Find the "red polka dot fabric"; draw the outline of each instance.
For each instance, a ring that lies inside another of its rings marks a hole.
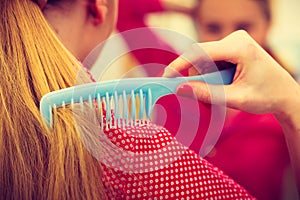
[[[183,200],[198,199],[207,199],[216,200],[220,199],[233,200],[237,199],[242,200],[255,199],[243,188],[217,168],[196,154],[191,150],[178,142],[165,128],[158,126],[147,121],[136,121],[136,126],[131,123],[127,126],[121,126],[116,129],[113,119],[111,124],[107,123],[104,117],[101,134],[104,133],[100,138],[107,148],[97,156],[103,168],[102,179],[109,199],[145,199],[149,200],[170,199],[179,199]],[[103,110],[103,116],[107,116],[105,110]],[[94,80],[89,72],[92,81]]]
[[[147,124],[120,128],[113,128],[103,131],[111,143],[111,148],[101,160],[101,164],[104,169],[103,180],[108,195],[110,199],[189,199],[254,199],[248,192],[218,169],[181,144],[165,129],[148,122]]]

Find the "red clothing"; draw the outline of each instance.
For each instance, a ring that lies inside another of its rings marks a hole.
[[[119,0],[119,4],[118,17],[117,26],[118,30],[123,31],[147,26],[144,20],[145,20],[146,13],[147,14],[155,12],[160,12],[164,11],[164,10],[160,2],[160,0]]]
[[[164,11],[162,6],[159,0],[119,0],[119,11],[117,23],[117,28],[119,32],[123,32],[123,37],[128,46],[129,50],[135,57],[140,64],[143,65],[143,69],[147,72],[148,76],[155,76],[161,72],[162,72],[165,66],[178,57],[178,55],[174,49],[159,37],[156,33],[149,29],[145,23],[145,16],[149,13],[156,12],[160,12]],[[129,30],[131,32],[124,32]]]
[[[284,181],[284,175],[289,165],[289,155],[283,132],[280,126],[272,114],[260,115],[255,115],[244,112],[238,112],[233,116],[226,123],[220,139],[211,154],[206,157],[207,160],[222,169],[227,174],[233,178],[259,199],[268,199],[272,200],[281,199]]]
[[[283,132],[278,122],[271,114],[267,115],[255,115],[239,111],[235,111],[234,115],[230,117],[227,116],[225,123],[219,138],[211,153],[205,157],[208,161],[222,170],[249,191],[253,195],[259,199],[270,200],[281,199],[285,173],[290,164],[288,151]],[[175,95],[162,98],[158,103],[166,109],[167,117],[165,127],[181,142],[176,136],[179,126],[184,126],[180,123],[185,123],[184,129],[187,134],[186,137],[194,140],[187,145],[198,154],[201,148],[203,140],[209,128],[218,122],[211,118],[211,106],[199,103],[198,109],[193,108],[188,101],[180,104],[176,101],[177,97]],[[198,129],[189,130],[192,124],[197,124]],[[182,118],[190,121],[182,121]],[[170,102],[174,102],[172,105]],[[179,108],[182,108],[182,112]]]
[[[110,199],[254,199],[244,189],[218,169],[175,140],[175,138],[164,128],[151,124],[141,126],[112,129],[104,132],[117,150],[109,150],[101,162],[104,169],[102,177]]]
[[[104,120],[102,126],[104,131],[99,133],[104,133],[99,137],[105,146],[99,155],[98,151],[93,152],[93,148],[89,149],[98,159],[103,168],[102,179],[109,199],[230,199],[232,200],[237,199],[241,200],[254,199],[246,190],[226,175],[220,170],[199,156],[187,147],[178,142],[165,128],[156,125],[149,122],[142,124],[123,126],[121,121],[121,127],[109,127],[106,121],[106,112],[103,111]],[[94,80],[91,74],[85,69],[93,82]],[[114,126],[114,121],[111,125]]]

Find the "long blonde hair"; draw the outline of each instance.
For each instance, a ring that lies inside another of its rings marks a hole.
[[[44,124],[39,111],[39,102],[42,96],[51,91],[72,86],[78,78],[77,73],[81,66],[72,55],[63,47],[46,21],[38,6],[29,0],[0,0],[0,12],[1,20],[0,25],[1,37],[0,60],[0,188],[1,198],[8,199],[105,199],[104,188],[101,182],[101,169],[98,161],[91,156],[82,143],[72,112],[68,110],[62,112],[58,111],[55,122],[54,130],[49,130]]]

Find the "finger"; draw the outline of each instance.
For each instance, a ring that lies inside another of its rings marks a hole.
[[[211,96],[209,90],[207,86],[204,82],[196,82],[193,81],[179,85],[176,91],[176,93],[177,95],[186,97],[195,98],[205,103],[211,103]]]
[[[174,77],[177,73],[190,68],[193,67],[200,73],[204,68],[215,66],[213,61],[223,60],[228,61],[235,63],[237,55],[232,51],[232,47],[230,48],[226,45],[226,41],[217,41],[213,42],[201,43],[193,44],[189,50],[176,59],[167,66],[164,71],[163,76],[168,77]]]
[[[259,46],[249,35],[246,31],[240,30],[229,35],[223,39],[219,41],[208,42],[204,43],[197,43],[193,44],[191,48],[186,52],[171,63],[165,68],[164,76],[170,77],[175,75],[176,73],[189,68],[192,66],[196,67],[195,66],[194,62],[200,60],[208,61],[206,60],[217,61],[225,61],[230,62],[234,64],[238,64],[242,59],[249,57],[247,48],[250,46]]]
[[[191,67],[191,63],[186,60],[181,56],[180,56],[168,65],[164,70],[163,77],[174,77],[178,75],[179,73],[180,72]]]
[[[193,98],[195,98],[204,103],[214,104],[227,106],[233,108],[238,108],[240,104],[238,104],[240,96],[238,95],[240,91],[237,91],[237,87],[233,85],[214,85],[208,84],[204,82],[198,81],[190,81],[190,82],[179,85],[176,92],[177,95],[182,96]]]
[[[189,49],[184,53],[168,65],[165,69],[163,76],[170,77],[174,76],[177,73],[175,72],[180,72],[187,69],[191,68],[193,66],[197,66],[196,62],[198,62],[198,64],[201,60],[203,61],[202,63],[208,62],[208,61],[212,62],[209,55],[206,53],[202,46],[205,44],[201,44],[196,43],[192,45],[190,49]],[[215,42],[209,42],[212,43],[217,43]]]

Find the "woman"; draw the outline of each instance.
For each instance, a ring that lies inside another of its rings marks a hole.
[[[207,1],[209,0],[199,0],[198,4],[195,10],[195,23],[199,41],[204,42],[220,40],[231,33],[238,30],[244,30],[248,32],[255,40],[259,44],[271,55],[284,67],[293,75],[292,70],[283,65],[280,59],[276,56],[274,54],[268,43],[268,38],[270,30],[272,26],[273,21],[272,10],[272,1],[268,0],[241,0],[237,1],[231,0],[225,2],[221,2],[217,0]]]
[[[0,127],[1,141],[0,154],[1,164],[1,196],[5,199],[78,199],[82,198],[95,199],[104,196],[104,187],[100,181],[101,171],[97,160],[91,156],[83,146],[77,132],[77,128],[72,119],[73,114],[69,112],[59,113],[54,131],[50,131],[44,124],[38,109],[39,101],[43,95],[51,91],[74,85],[80,65],[76,59],[70,54],[57,38],[43,16],[40,8],[33,1],[9,1],[3,0],[1,4],[1,47],[0,51],[1,67],[1,123]],[[82,77],[81,83],[86,82]]]
[[[289,158],[285,140],[282,130],[275,118],[272,114],[257,115],[228,108],[226,121],[222,133],[216,146],[206,158],[210,162],[222,169],[250,191],[259,199],[280,199],[285,192],[285,188],[290,186],[285,182],[290,182],[287,175],[290,170]],[[247,31],[251,37],[281,64],[281,66],[285,67],[280,60],[271,50],[268,43],[268,36],[272,23],[271,2],[268,0],[229,0],[225,1],[213,0],[200,0],[196,12],[195,22],[200,42],[216,41],[221,39],[233,32],[241,29]],[[197,144],[196,142],[190,147],[197,152]]]
[[[1,100],[0,137],[0,194],[5,199],[129,199],[142,198],[149,199],[190,198],[251,199],[253,198],[240,186],[227,176],[175,140],[165,129],[154,125],[137,127],[111,128],[105,131],[105,137],[101,131],[95,133],[95,123],[87,118],[84,112],[76,112],[76,109],[58,108],[54,113],[54,123],[53,130],[49,130],[43,121],[38,108],[42,96],[52,91],[91,81],[89,75],[82,69],[78,60],[82,61],[94,47],[108,37],[115,25],[117,1],[91,0],[79,0],[75,1],[63,0],[36,1],[26,0],[1,0],[0,7],[1,18],[0,78],[1,82],[0,91]],[[124,152],[135,157],[123,157]],[[147,162],[149,166],[140,167]],[[109,139],[111,147],[105,138]]]
[[[224,104],[212,94],[222,87],[224,90],[226,98],[224,99],[228,107],[255,114],[263,114],[270,113],[277,119],[283,129],[285,138],[288,146],[295,177],[298,186],[297,187],[298,194],[296,193],[289,194],[291,199],[298,199],[300,190],[300,173],[299,122],[299,106],[300,88],[297,82],[291,77],[289,73],[285,70],[269,55],[244,31],[236,31],[220,41],[198,44],[214,60],[229,60],[237,65],[237,69],[234,78],[233,83],[227,86],[210,85],[196,81],[185,84],[179,85],[177,89],[177,94],[189,97],[195,97],[202,102],[209,103]],[[180,57],[168,65],[163,76],[170,77],[174,76],[175,72],[191,68],[190,64]],[[199,55],[198,60],[204,58]]]

